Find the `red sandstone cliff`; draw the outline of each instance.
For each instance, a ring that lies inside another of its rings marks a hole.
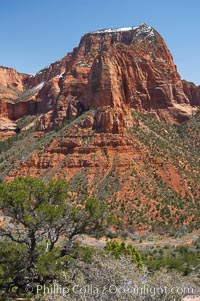
[[[1,95],[2,93],[3,86],[4,87],[6,92],[6,88],[11,90],[13,93],[13,95],[18,92],[18,93],[23,92],[24,88],[24,84],[25,80],[29,77],[27,74],[18,73],[15,69],[6,67],[0,66],[0,81]]]
[[[183,86],[183,90],[184,92],[187,96],[190,102],[190,105],[195,106],[200,106],[200,86],[197,87],[194,83],[188,82],[184,80],[182,82]]]
[[[102,30],[87,34],[81,38],[79,46],[61,60],[54,63],[40,71],[35,76],[19,75],[14,69],[0,68],[0,84],[3,88],[0,92],[0,117],[15,121],[26,115],[41,114],[39,130],[49,130],[56,126],[60,125],[67,119],[76,117],[92,107],[96,110],[92,127],[99,132],[105,132],[118,133],[122,132],[132,124],[131,108],[141,111],[147,111],[155,113],[158,117],[173,123],[179,123],[190,117],[200,102],[200,88],[181,80],[171,55],[163,39],[155,29],[143,24],[137,27]]]

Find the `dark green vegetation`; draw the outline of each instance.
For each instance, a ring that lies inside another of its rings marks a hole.
[[[39,180],[30,178],[19,178],[8,184],[0,184],[0,208],[3,212],[5,217],[4,223],[0,230],[0,289],[2,293],[8,294],[14,287],[19,292],[25,292],[27,285],[50,283],[57,278],[60,272],[68,269],[71,260],[83,257],[90,253],[87,248],[83,248],[76,244],[74,239],[81,234],[88,234],[98,236],[103,234],[106,223],[106,207],[101,203],[94,199],[88,199],[85,204],[84,208],[74,206],[67,201],[68,195],[68,187],[65,181],[61,180],[55,181],[53,180],[47,184]]]
[[[189,246],[185,245],[174,247],[166,246],[161,248],[157,246],[145,248],[141,249],[142,256],[144,264],[148,267],[148,269],[152,271],[159,270],[162,268],[166,268],[170,271],[175,270],[179,271],[184,276],[190,275],[195,278],[198,278],[200,275],[200,240],[198,239],[194,245]]]
[[[154,260],[164,254],[160,251],[149,253],[148,256],[152,256],[152,260],[143,255],[144,261],[150,269],[151,273],[147,273],[140,252],[132,245],[122,242],[112,241],[107,243],[104,249],[100,250],[83,246],[78,239],[82,233],[98,238],[105,233],[106,229],[113,219],[109,217],[106,206],[101,202],[93,198],[87,199],[84,206],[73,205],[69,200],[68,193],[68,186],[64,180],[53,180],[46,184],[41,180],[30,178],[17,178],[12,183],[0,183],[0,208],[3,212],[4,220],[0,230],[0,300],[12,300],[8,297],[13,295],[29,298],[26,300],[37,300],[52,301],[81,300],[85,299],[93,301],[122,300],[127,301],[158,300],[179,301],[188,291],[170,291],[176,282],[177,287],[183,286],[193,293],[197,288],[195,284],[184,278],[179,274],[161,269],[166,265],[162,262],[156,266]],[[165,294],[161,289],[153,294],[148,291],[136,293],[134,287],[143,287],[144,284],[153,287],[167,288]],[[46,293],[56,285],[68,291],[67,295],[63,295],[55,291]],[[184,260],[189,260],[187,248],[183,247],[179,249],[179,253],[185,255]],[[199,250],[198,241],[195,248]],[[160,268],[161,271],[151,272]],[[174,268],[167,266],[170,271]],[[187,276],[187,271],[182,271]],[[88,286],[94,291],[88,290]],[[148,264],[152,261],[152,265]]]
[[[142,262],[142,258],[140,254],[136,249],[135,247],[131,245],[126,245],[124,242],[120,243],[116,242],[118,241],[111,241],[107,243],[105,247],[105,251],[109,252],[112,255],[117,259],[119,259],[122,255],[123,254],[130,257],[130,258],[133,263],[137,263],[139,269],[141,270],[142,268],[143,263]]]

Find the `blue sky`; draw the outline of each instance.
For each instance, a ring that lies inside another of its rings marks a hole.
[[[101,1],[89,0],[0,0],[0,31],[1,35],[0,60],[0,65],[12,67],[16,68],[19,72],[35,73],[44,67],[64,56],[78,44],[81,36],[85,33],[99,29],[107,28],[124,27],[138,25],[144,22],[158,30],[165,40],[174,58],[175,63],[182,78],[192,81],[200,86],[200,38],[199,34],[200,28],[200,0],[169,0],[165,1],[157,0],[101,0]]]

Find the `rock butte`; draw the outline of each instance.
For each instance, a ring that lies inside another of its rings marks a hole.
[[[200,103],[200,88],[181,79],[174,64],[173,59],[163,39],[155,29],[144,24],[134,27],[102,30],[86,34],[81,39],[79,46],[62,59],[45,68],[33,76],[18,73],[13,69],[0,67],[0,117],[4,117],[4,122],[0,122],[5,134],[5,118],[9,119],[7,126],[8,131],[13,129],[13,122],[26,115],[44,114],[40,122],[40,130],[50,130],[56,125],[62,124],[64,120],[74,117],[83,112],[92,108],[96,109],[93,126],[96,131],[101,132],[122,133],[125,128],[130,126],[132,122],[130,111],[131,108],[141,111],[155,112],[158,117],[173,123],[179,123],[190,117],[192,113]]]
[[[70,181],[84,171],[84,177],[90,185],[89,193],[94,193],[99,183],[111,173],[117,161],[116,173],[121,180],[132,167],[136,168],[138,173],[143,173],[142,166],[149,157],[150,152],[146,146],[139,142],[135,136],[131,136],[127,133],[134,125],[145,128],[131,112],[150,113],[158,120],[164,120],[171,124],[179,124],[189,119],[200,105],[200,87],[181,79],[173,60],[172,56],[163,39],[157,31],[146,24],[127,28],[100,30],[86,34],[81,38],[79,46],[75,48],[62,59],[50,65],[34,75],[21,74],[10,68],[0,67],[0,136],[2,140],[18,133],[18,121],[28,115],[36,118],[37,124],[33,141],[39,137],[44,136],[52,130],[61,126],[67,121],[74,120],[62,133],[62,137],[55,137],[49,143],[31,152],[28,157],[19,159],[19,155],[12,166],[7,169],[4,178],[9,181],[18,176],[63,177]],[[188,191],[189,184],[185,182],[184,177],[172,163],[169,162],[168,170],[169,176],[163,171],[157,167],[157,171],[165,182],[176,191],[183,195]],[[130,192],[131,183],[128,179],[125,185],[119,185],[118,190],[115,194],[115,199],[131,199],[135,193]],[[132,158],[142,156],[140,164]]]

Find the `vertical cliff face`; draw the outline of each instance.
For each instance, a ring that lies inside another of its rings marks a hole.
[[[9,109],[7,105],[7,103],[11,103],[13,99],[15,99],[24,91],[25,87],[25,83],[29,75],[25,74],[18,73],[15,69],[1,66],[0,69],[0,116],[3,116],[8,117],[8,113]],[[9,117],[11,120],[13,116],[12,112]]]
[[[28,76],[27,74],[18,73],[15,69],[6,67],[0,66],[0,84],[1,90],[3,86],[4,87],[13,90],[13,95],[15,91],[16,92],[23,92],[24,88],[24,83]]]
[[[194,104],[194,99],[196,96],[189,97],[184,91],[181,79],[174,64],[173,59],[162,37],[152,28],[143,23],[141,26],[121,29],[112,29],[99,31],[85,35],[81,40],[79,47],[79,58],[82,54],[86,60],[86,64],[90,64],[91,68],[88,77],[87,93],[85,97],[85,106],[98,108],[95,118],[94,127],[99,131],[106,131],[117,132],[122,131],[127,126],[131,125],[130,108],[134,108],[140,111],[152,111],[160,117],[172,122],[180,122],[188,118],[191,112],[187,107]]]
[[[131,123],[130,106],[130,102],[125,94],[123,79],[123,74],[122,69],[118,62],[117,53],[115,57],[109,53],[102,54],[97,56],[97,57],[94,61],[91,71],[89,75],[88,88],[88,93],[86,96],[88,106],[91,107],[98,108],[94,117],[94,128],[99,132],[104,132],[119,133],[124,131],[129,122]]]
[[[25,85],[26,79],[30,76],[26,74],[18,73],[15,69],[6,67],[0,66],[0,140],[5,139],[11,136],[15,133],[16,126],[14,122],[12,122],[16,120],[15,116],[22,117],[28,112],[22,108],[25,106],[21,104],[17,104],[17,106],[13,106],[13,100],[19,97],[19,96],[25,89],[26,83]]]
[[[197,87],[194,83],[188,82],[184,80],[182,82],[183,86],[183,90],[186,95],[187,95],[191,105],[194,106],[200,106],[200,86]]]

